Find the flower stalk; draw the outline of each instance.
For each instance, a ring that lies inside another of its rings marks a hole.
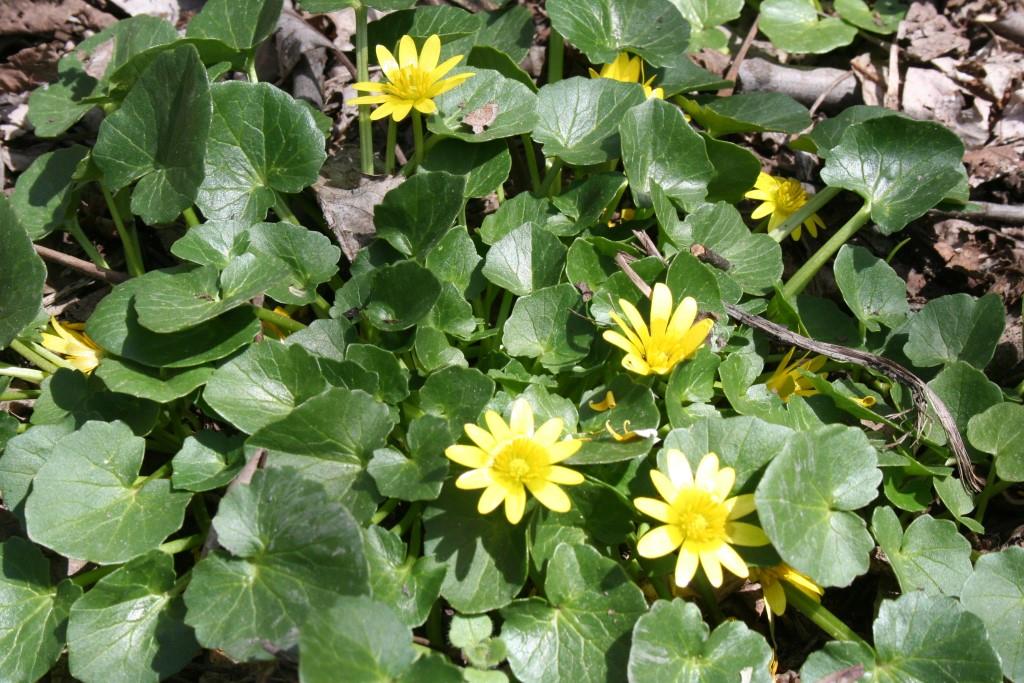
[[[136,241],[134,227],[125,224],[118,210],[114,199],[109,190],[100,182],[100,188],[114,224],[122,242],[127,270],[132,277],[138,277],[145,273],[140,247]]]
[[[17,353],[41,370],[48,373],[55,373],[62,366],[48,360],[20,340],[16,339],[9,344],[9,348]]]
[[[788,602],[830,636],[839,641],[854,642],[868,647],[867,643],[861,638],[840,619],[819,603],[798,589],[783,581],[782,586]]]
[[[356,56],[357,78],[361,83],[369,80],[368,52],[369,52],[367,27],[368,21],[368,7],[363,3],[358,3],[355,9],[356,27]],[[372,123],[370,117],[370,108],[368,104],[360,104],[358,110],[361,171],[365,174],[373,174]]]
[[[801,293],[817,273],[851,237],[870,220],[870,206],[866,201],[863,206],[814,254],[807,261],[790,279],[784,286],[782,290],[783,295],[786,299],[793,300]]]
[[[552,27],[549,36],[548,71],[548,84],[554,83],[562,79],[563,75],[564,55],[564,39],[562,35]]]
[[[792,214],[779,225],[768,233],[775,241],[780,243],[805,221],[828,203],[842,190],[836,187],[827,186],[813,195],[802,207]]]
[[[291,318],[274,312],[269,309],[259,306],[252,306],[257,318],[274,325],[289,332],[296,332],[306,328],[306,325]]]
[[[90,259],[97,267],[109,270],[110,267],[108,263],[85,234],[80,225],[75,215],[71,215],[65,223],[65,227]]]

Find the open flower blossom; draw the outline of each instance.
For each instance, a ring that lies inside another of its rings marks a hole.
[[[641,83],[647,98],[653,97],[664,100],[664,90],[660,87],[654,89],[651,85],[655,77],[644,80],[643,75],[643,60],[639,57],[631,57],[627,52],[620,52],[612,63],[603,65],[599,73],[590,67],[589,71],[591,78],[604,78],[629,83]]]
[[[694,474],[685,455],[679,450],[671,449],[666,452],[668,476],[655,468],[649,473],[656,490],[663,500],[641,497],[633,500],[638,510],[662,523],[649,531],[640,538],[637,545],[638,554],[646,558],[661,557],[679,549],[675,570],[675,584],[683,588],[690,583],[700,564],[712,586],[719,587],[723,582],[722,566],[741,579],[748,576],[748,566],[732,546],[764,546],[770,541],[758,526],[738,521],[755,510],[754,494],[728,497],[735,482],[735,469],[728,467],[719,468],[718,456],[712,453],[704,454]]]
[[[610,315],[621,331],[608,330],[603,333],[604,340],[627,352],[621,363],[627,370],[642,375],[658,374],[663,375],[669,373],[676,365],[696,352],[704,342],[714,324],[710,318],[694,323],[697,313],[697,302],[691,297],[687,297],[673,310],[673,296],[668,286],[662,283],[656,283],[652,291],[649,328],[635,306],[624,299],[619,299],[619,305],[627,319],[628,323],[613,311]]]
[[[824,590],[803,574],[783,563],[772,567],[750,567],[749,581],[760,583],[769,621],[773,614],[783,616],[787,606],[787,598],[780,582],[784,581],[819,603]]]
[[[371,119],[376,120],[390,116],[397,122],[405,118],[413,108],[424,114],[433,114],[438,110],[433,98],[453,88],[476,74],[469,72],[461,73],[448,78],[441,78],[447,73],[462,59],[462,55],[453,56],[439,65],[441,43],[438,35],[432,35],[427,38],[419,55],[412,36],[405,35],[399,40],[398,59],[383,45],[376,45],[377,58],[386,79],[387,83],[367,81],[354,83],[352,87],[358,91],[374,93],[353,98],[352,104],[381,104],[371,115]]]
[[[99,365],[102,351],[82,330],[85,326],[81,323],[67,323],[62,325],[55,317],[51,317],[50,323],[53,333],[45,332],[41,334],[43,347],[60,355],[69,361],[75,368],[84,373],[88,374]]]
[[[770,215],[768,230],[773,230],[807,203],[807,195],[799,181],[789,178],[777,178],[761,171],[755,183],[754,189],[745,193],[744,197],[763,201],[751,214],[751,218],[756,220]],[[817,228],[826,229],[824,221],[815,213],[807,217],[802,223],[813,237],[817,237]],[[791,234],[792,239],[799,240],[802,233],[801,226],[797,226]]]
[[[796,348],[791,348],[785,355],[771,376],[766,382],[766,386],[775,393],[786,403],[792,395],[809,396],[819,393],[809,379],[802,374],[801,370],[816,373],[825,365],[827,359],[822,356],[817,356],[811,359],[802,358],[791,365],[789,365]],[[828,373],[820,373],[822,377],[827,377]]]
[[[577,485],[584,481],[583,475],[576,471],[556,464],[573,455],[582,445],[582,441],[570,438],[560,439],[564,426],[562,419],[552,417],[535,430],[532,408],[526,400],[520,399],[512,404],[510,424],[506,422],[496,411],[486,411],[485,416],[486,430],[473,423],[464,425],[465,433],[475,445],[452,445],[444,451],[448,458],[471,469],[458,477],[455,485],[462,490],[484,489],[478,503],[478,511],[482,514],[490,513],[503,502],[505,514],[510,523],[517,524],[524,514],[527,489],[544,506],[556,512],[568,512],[572,502],[559,485]]]

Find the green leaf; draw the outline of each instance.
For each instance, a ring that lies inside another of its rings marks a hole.
[[[691,53],[698,52],[704,47],[719,50],[725,49],[727,42],[727,35],[716,27],[739,17],[743,6],[742,0],[672,0],[683,16],[691,24],[691,33],[686,50]]]
[[[1002,401],[1002,393],[998,386],[992,382],[979,370],[961,361],[956,361],[948,365],[928,384],[944,402],[952,415],[961,434],[967,433],[970,418],[981,413]],[[929,437],[943,444],[946,436],[941,428],[933,419],[932,433]]]
[[[383,44],[390,49],[397,45],[402,35],[409,35],[421,42],[434,33],[438,35],[444,48],[449,48],[449,44],[461,38],[469,38],[473,41],[485,22],[485,13],[472,13],[456,7],[443,5],[421,7],[394,12],[370,23],[368,29],[368,45]],[[383,7],[384,3],[395,5],[404,2],[406,7],[414,4],[408,0],[375,0],[365,4],[381,9],[399,9],[395,7]],[[454,56],[442,51],[442,57]],[[459,44],[468,48],[466,41]]]
[[[431,132],[472,143],[487,142],[530,132],[536,124],[536,96],[531,88],[494,70],[472,67],[457,67],[448,73],[447,77],[470,71],[475,75],[451,90],[434,98],[439,112],[428,120],[427,127]],[[481,132],[474,132],[472,126],[463,122],[464,118],[473,112],[491,105],[495,106],[495,117]]]
[[[451,433],[455,435],[461,434],[464,423],[475,423],[494,393],[495,387],[494,381],[475,368],[447,368],[430,375],[420,390],[420,406],[426,413],[447,419]]]
[[[73,176],[79,164],[87,155],[88,149],[78,145],[48,152],[36,158],[28,168],[19,175],[10,202],[18,221],[33,241],[41,239],[64,224],[73,196]]]
[[[771,291],[772,287],[781,279],[783,267],[781,249],[776,242],[765,234],[751,233],[737,210],[729,204],[721,202],[702,205],[688,215],[684,221],[666,229],[669,237],[676,246],[686,250],[697,244],[723,258],[728,266],[725,270],[715,268],[711,270],[721,285],[723,279],[731,280],[746,292],[753,294],[763,294]]]
[[[572,508],[566,513],[557,513],[547,509],[539,509],[532,521],[529,533],[531,563],[539,573],[551,558],[561,543],[603,545],[619,545],[635,530],[633,520],[635,514],[632,506],[619,491],[604,483],[592,479],[565,489],[572,502]]]
[[[464,617],[457,615],[452,618],[448,638],[452,645],[460,649],[463,655],[472,664],[482,669],[486,669],[499,664],[504,660],[507,653],[503,641],[491,637],[493,630],[493,624],[489,616],[485,615],[470,617]]]
[[[681,100],[682,107],[697,122],[706,129],[708,134],[714,138],[736,133],[774,131],[796,134],[810,126],[811,120],[807,109],[789,96],[780,93],[750,92],[713,99],[690,100],[685,98]]]
[[[725,318],[725,310],[723,302],[723,296],[713,269],[685,251],[681,251],[673,259],[666,274],[666,282],[672,293],[676,307],[686,296],[693,297],[697,302],[699,311],[716,313],[720,318]],[[738,295],[733,299],[738,299]]]
[[[574,310],[581,302],[580,293],[570,284],[560,284],[539,290],[516,300],[510,316],[504,325],[502,341],[509,355],[537,358],[546,366],[557,367],[569,365],[587,356],[594,333],[586,321],[574,314]]]
[[[874,545],[863,520],[854,511],[870,503],[876,496],[881,473],[877,468],[877,454],[861,430],[837,425],[831,425],[811,432],[799,432],[792,437],[783,451],[771,461],[755,493],[758,513],[763,528],[784,561],[823,586],[845,586],[868,569],[869,555]]]
[[[848,128],[843,134],[839,144],[832,149],[820,176],[828,185],[850,190],[861,195],[870,207],[871,217],[881,233],[890,234],[899,230],[937,204],[958,184],[963,173],[961,162],[963,145],[958,136],[939,124],[890,116],[864,121]]]
[[[57,661],[64,647],[68,616],[71,606],[82,594],[82,589],[66,579],[55,586],[51,583],[50,564],[38,547],[21,538],[13,537],[0,544],[0,647],[0,678],[10,681],[35,681],[41,679]]]
[[[290,282],[286,285],[279,285],[268,290],[267,294],[277,301],[288,304],[304,305],[313,302],[317,295],[317,286],[326,282],[337,273],[341,252],[325,235],[305,228],[287,223],[260,223],[251,227],[248,232],[250,248],[253,252],[276,258],[284,262],[290,274]]]
[[[271,658],[262,643],[283,647],[294,645],[298,637],[298,626],[323,607],[346,595],[365,595],[369,593],[368,571],[359,526],[346,507],[327,494],[322,486],[299,476],[295,470],[288,468],[257,471],[249,485],[238,486],[224,496],[212,524],[224,549],[207,555],[194,568],[184,599],[187,607],[186,622],[195,629],[197,638],[204,647],[221,649],[237,660]]]
[[[626,187],[626,179],[620,172],[592,174],[568,188],[551,200],[560,211],[574,220],[578,229],[582,230],[594,226]]]
[[[910,313],[906,297],[906,283],[886,262],[876,257],[863,247],[843,245],[836,257],[833,266],[835,278],[845,301],[858,320],[862,322],[868,330],[876,332],[880,329],[879,322],[892,329],[899,327]]]
[[[223,358],[250,343],[261,327],[250,307],[235,309],[195,327],[168,334],[159,334],[140,325],[134,305],[136,293],[144,290],[163,274],[153,271],[115,287],[98,305],[87,323],[86,332],[104,350],[132,361],[156,368],[192,367]]]
[[[991,361],[1005,325],[1005,314],[999,295],[989,294],[977,299],[966,294],[960,293],[940,297],[930,301],[911,319],[907,329],[907,341],[902,350],[916,366],[929,367],[961,361],[968,363],[981,370]]]
[[[593,433],[597,436],[584,441],[580,450],[569,459],[565,464],[599,464],[631,459],[647,453],[655,442],[653,438],[660,424],[661,417],[654,394],[649,387],[632,382],[628,377],[619,376],[608,384],[585,393],[580,402],[580,431]],[[626,432],[625,423],[629,422],[629,430],[637,431],[648,436],[629,442],[618,442],[606,432],[606,422],[619,433]],[[603,401],[608,391],[612,392],[615,398],[616,406],[606,411],[596,411],[589,404]],[[571,430],[573,425],[567,421],[567,427]]]
[[[476,328],[481,321],[473,315],[473,307],[455,285],[446,282],[441,284],[440,295],[431,310],[423,326],[435,327],[440,331],[446,332],[460,339],[469,340],[475,339]]]
[[[677,6],[668,0],[594,0],[584,3],[567,0],[550,0],[547,9],[553,27],[587,55],[592,63],[611,63],[621,51],[636,53],[653,65],[659,66],[667,63],[678,54],[688,38],[689,26]]]
[[[204,401],[227,421],[244,432],[251,434],[268,425],[287,416],[299,404],[323,391],[327,385],[316,359],[299,345],[287,345],[266,338],[263,342],[251,345],[242,353],[219,368],[209,380],[203,394]]]
[[[104,358],[95,373],[103,382],[110,391],[125,394],[159,403],[169,403],[190,393],[207,382],[215,368],[208,366],[200,366],[176,370],[172,369],[160,370],[110,356]]]
[[[166,537],[180,528],[191,494],[172,491],[168,479],[138,480],[146,443],[122,423],[90,422],[58,442],[36,475],[25,508],[28,533],[33,540],[67,557],[103,564],[121,563],[155,549]]]
[[[25,327],[34,321],[40,310],[47,271],[41,260],[35,253],[31,240],[19,223],[7,200],[0,197],[0,265],[0,348],[6,348]]]
[[[500,510],[484,516],[476,511],[478,492],[458,490],[449,484],[438,499],[423,512],[424,534],[424,555],[444,565],[447,570],[440,594],[457,610],[463,613],[482,613],[508,605],[522,588],[527,578],[527,558],[524,525],[510,525]]]
[[[669,198],[690,210],[705,199],[708,186],[715,172],[708,157],[703,139],[689,125],[678,108],[659,98],[648,98],[645,102],[627,111],[619,124],[623,163],[635,204],[642,207],[651,205],[650,187],[657,183]]]
[[[517,295],[523,296],[558,283],[565,261],[566,249],[558,238],[535,224],[527,223],[505,235],[489,249],[481,273],[492,283]]]
[[[440,284],[429,269],[425,268],[414,261],[407,260],[377,268],[373,274],[372,288],[367,299],[363,313],[373,326],[383,330],[392,331],[404,330],[413,326],[429,314],[440,294]]]
[[[98,81],[87,74],[80,61],[73,54],[68,54],[58,62],[58,80],[35,89],[29,97],[28,121],[33,125],[36,135],[43,138],[53,138],[62,134],[96,106],[93,102],[80,102],[95,92],[99,85]]]
[[[875,508],[872,519],[872,530],[895,573],[904,594],[919,590],[931,595],[959,596],[964,583],[971,574],[971,547],[967,539],[958,533],[956,524],[948,520],[937,520],[926,514],[915,518],[904,532],[895,512],[889,507]]]
[[[434,172],[446,172],[467,177],[464,192],[465,198],[482,198],[497,190],[508,178],[511,168],[511,157],[506,143],[500,141],[478,144],[470,144],[457,139],[446,138],[432,148],[418,168],[423,171]]]
[[[416,359],[425,371],[431,372],[450,367],[468,368],[468,363],[463,352],[452,345],[444,331],[427,325],[421,325],[416,329],[414,344]]]
[[[247,253],[236,258],[222,271],[212,266],[203,266],[183,272],[152,271],[145,287],[140,288],[135,297],[135,306],[139,323],[153,332],[164,334],[175,333],[213,319],[232,309],[249,304],[249,300],[284,281],[288,276],[283,262],[270,256]],[[175,316],[167,316],[167,310],[175,310]]]
[[[532,598],[517,601],[501,611],[504,620],[501,637],[508,647],[508,663],[518,679],[528,683],[535,681],[578,682],[624,680],[629,654],[629,634],[638,617],[646,611],[647,605],[642,592],[616,562],[602,556],[591,546],[563,544],[556,549],[548,567],[544,590],[547,600]]]
[[[393,607],[407,627],[421,626],[427,619],[434,603],[437,599],[446,573],[444,566],[427,557],[419,557],[413,562],[407,562],[407,548],[396,533],[374,525],[364,530],[365,551],[368,563],[372,598]]]
[[[703,622],[700,611],[696,604],[677,598],[669,602],[660,599],[635,623],[629,659],[628,676],[630,683],[682,683],[686,681],[700,681],[704,683],[730,683],[736,679],[761,683],[770,683],[773,679],[769,672],[773,653],[762,636],[739,621],[731,620],[723,623],[713,631]]]
[[[525,191],[502,204],[496,212],[485,217],[480,228],[480,237],[485,244],[492,245],[517,228],[526,223],[533,223],[544,227],[553,234],[559,235],[564,232],[560,223],[569,221],[558,213],[551,201],[543,197],[537,197]]]
[[[643,90],[638,84],[623,83],[605,78],[591,79],[579,77],[572,77],[541,88],[538,94],[537,107],[538,120],[532,137],[542,144],[544,156],[561,158],[566,163],[577,165],[590,165],[602,163],[621,156],[620,149],[619,124],[628,110],[645,101]]]
[[[812,0],[766,0],[761,4],[760,27],[776,47],[785,51],[799,54],[803,53],[822,54],[850,44],[857,34],[856,27],[850,25],[837,18],[818,18],[820,10]]]
[[[181,448],[171,461],[173,466],[172,483],[175,488],[198,492],[216,489],[229,483],[245,463],[244,440],[243,435],[228,435],[223,432],[203,430],[185,439]]]
[[[227,267],[233,259],[245,253],[249,249],[250,233],[250,225],[247,221],[209,221],[201,225],[190,228],[187,233],[171,245],[171,253],[179,258],[199,265],[212,266],[222,269]]]
[[[407,9],[415,4],[415,0],[370,0],[366,2],[359,0],[300,0],[299,4],[303,10],[312,13],[325,13],[348,8],[354,8],[363,4],[373,8],[388,11]]]
[[[830,156],[832,149],[840,143],[842,135],[850,127],[866,120],[890,116],[901,116],[897,112],[880,106],[854,105],[843,110],[835,116],[821,120],[816,124],[811,132],[794,142],[809,143],[809,151],[817,153],[821,158],[826,159]]]
[[[366,370],[374,373],[378,376],[380,386],[376,396],[388,403],[397,405],[409,395],[409,371],[402,365],[394,354],[377,346],[366,344],[351,344],[346,351],[346,359],[354,362]]]
[[[37,425],[10,439],[5,446],[0,459],[0,496],[3,500],[5,507],[13,513],[24,523],[24,502],[28,494],[33,479],[53,450],[57,442],[75,429],[70,420],[58,424],[46,425]]]
[[[206,147],[205,174],[195,202],[208,219],[234,219],[254,222],[264,220],[267,210],[277,202],[276,193],[295,193],[314,183],[325,160],[324,140],[310,111],[283,91],[267,83],[253,84],[233,80],[211,86],[213,115]]]
[[[120,107],[102,122],[92,157],[103,173],[103,184],[115,192],[138,180],[131,199],[131,210],[148,223],[170,222],[195,202],[203,176],[203,160],[207,135],[211,128],[211,98],[207,75],[194,46],[184,45],[159,54],[137,80]]]
[[[42,393],[36,401],[31,419],[33,424],[54,424],[71,420],[77,427],[90,420],[112,421],[121,419],[138,435],[148,434],[156,424],[160,407],[156,403],[130,395],[111,392],[97,375],[87,376],[75,370],[60,368],[56,373],[44,380],[41,386]]]
[[[185,605],[174,587],[176,579],[172,555],[154,551],[135,559],[99,581],[71,607],[67,633],[71,672],[77,678],[87,682],[131,683],[162,680],[180,671],[197,653],[199,649],[191,629],[184,624]]]
[[[465,177],[444,173],[418,173],[386,194],[383,201],[374,208],[374,224],[378,235],[407,257],[421,258],[444,237],[456,219],[463,204]]]
[[[720,358],[706,347],[702,347],[687,362],[678,364],[673,370],[669,378],[665,398],[667,411],[673,427],[685,426],[678,421],[681,416],[678,411],[682,404],[710,402],[714,395],[714,384],[717,370],[720,364]]]
[[[188,24],[187,37],[217,39],[237,51],[245,51],[255,48],[273,32],[277,25],[278,18],[282,11],[283,0],[210,0]]]
[[[401,621],[395,611],[387,605],[367,597],[340,597],[329,608],[313,610],[308,621],[303,627],[300,642],[301,655],[298,672],[303,683],[335,683],[340,671],[347,681],[394,681],[408,671],[416,658],[411,629]]]
[[[393,448],[377,449],[367,467],[381,494],[387,497],[410,501],[437,499],[449,469],[449,463],[443,452],[454,440],[446,420],[426,414],[410,422],[406,437],[410,457]]]
[[[726,80],[698,66],[687,56],[683,54],[677,54],[674,58],[670,58],[663,67],[655,69],[648,73],[655,76],[655,85],[662,87],[666,97],[670,98],[677,94],[692,91],[717,90],[732,85],[731,81]]]
[[[944,596],[930,596],[916,591],[892,601],[883,601],[873,626],[876,653],[862,645],[846,642],[831,642],[822,650],[812,654],[801,669],[801,679],[816,681],[851,665],[862,664],[870,680],[886,683],[910,683],[920,681],[939,683],[998,683],[1001,679],[999,660],[988,639],[982,621],[962,608],[957,600]]]
[[[836,0],[835,9],[843,20],[860,28],[874,33],[885,34],[891,34],[897,32],[900,21],[906,16],[908,6],[899,0],[875,0],[870,7],[864,0]]]
[[[964,585],[961,600],[965,608],[980,618],[987,628],[989,640],[1001,659],[1003,675],[1016,683],[1024,679],[1024,641],[1019,637],[1024,624],[1024,549],[1012,546],[997,552],[984,554],[978,559],[973,572]]]
[[[972,446],[994,456],[996,475],[1004,481],[1024,481],[1024,406],[1003,401],[970,418],[968,423],[967,436]]]
[[[705,134],[703,134],[708,156],[715,169],[715,175],[708,186],[707,202],[723,201],[732,204],[736,204],[742,201],[745,193],[753,187],[761,170],[760,161],[754,154],[745,148],[729,142],[715,139]]]
[[[426,255],[425,265],[440,281],[450,283],[463,293],[467,293],[481,260],[475,245],[465,226],[456,226],[447,232]]]

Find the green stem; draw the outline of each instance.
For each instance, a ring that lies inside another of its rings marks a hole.
[[[357,81],[364,82],[369,81],[368,46],[367,26],[368,20],[368,6],[360,1],[355,8],[356,28],[356,45]],[[373,159],[372,134],[372,124],[369,105],[359,105],[359,136],[361,169],[364,174],[373,174],[374,170]]]
[[[311,305],[318,318],[325,319],[330,317],[330,311],[331,305],[320,294],[316,294],[316,297]]]
[[[400,502],[400,499],[392,498],[387,500],[379,507],[377,511],[372,517],[370,521],[371,524],[379,524],[391,514],[396,508]]]
[[[149,475],[138,477],[132,485],[137,488],[141,488],[150,481],[161,478],[165,475],[171,472],[172,468],[171,463],[167,462]]]
[[[523,143],[525,156],[532,187],[534,194],[541,194],[541,181],[536,153],[533,144],[532,138],[524,132],[521,137]]]
[[[0,401],[11,401],[33,399],[38,398],[42,392],[38,390],[11,390],[4,392],[0,392]]]
[[[412,524],[409,541],[406,562],[409,566],[413,565],[420,556],[422,544],[422,522],[418,517],[415,522]]]
[[[674,597],[671,584],[672,579],[671,576],[666,575],[661,577],[652,577],[651,582],[660,598],[669,601],[671,601]]]
[[[6,376],[37,384],[41,383],[46,376],[42,371],[14,366],[0,366],[0,376]]]
[[[464,226],[468,227],[468,223],[466,211],[467,203],[464,199],[461,206],[459,213],[458,224]]]
[[[141,254],[138,245],[134,239],[133,231],[126,226],[117,208],[113,197],[108,189],[100,182],[100,187],[115,227],[122,241],[127,269],[131,276],[136,277],[143,275],[145,271]]]
[[[118,569],[122,565],[108,565],[98,567],[86,572],[80,573],[70,578],[71,582],[81,587],[86,587],[91,585]]]
[[[501,331],[509,316],[513,304],[514,296],[512,292],[508,290],[502,290],[502,299],[499,308],[497,318],[495,324],[495,328],[499,330],[499,334],[495,336],[500,339]]]
[[[287,204],[285,196],[279,192],[275,192],[276,200],[274,206],[274,210],[278,217],[284,221],[300,227],[302,224]]]
[[[977,508],[973,517],[977,522],[981,523],[991,499],[1011,486],[1013,482],[998,481],[993,470],[989,475],[988,482],[982,492],[978,495],[977,502]]]
[[[424,505],[420,502],[412,504],[402,518],[392,529],[401,536],[404,536],[409,530],[413,524],[419,521],[422,511]]]
[[[414,168],[418,167],[422,160],[424,151],[423,135],[422,116],[415,108],[412,112],[412,121],[414,140],[414,154],[411,165]]]
[[[868,646],[866,642],[861,638],[841,620],[818,602],[784,581],[780,584],[785,592],[788,603],[797,609],[826,633],[836,640],[853,642]]]
[[[75,215],[71,215],[65,223],[65,227],[94,264],[101,268],[110,269],[108,262],[105,259],[98,251],[95,246],[87,237],[81,227]]]
[[[75,370],[75,366],[69,361],[58,355],[36,342],[31,342],[31,349],[41,357],[57,367]]]
[[[550,167],[546,171],[543,184],[540,190],[541,196],[550,196],[563,167],[564,163],[560,158],[556,157],[552,160]]]
[[[710,614],[710,625],[714,627],[723,622],[725,618],[720,606],[714,589],[701,568],[696,574],[694,578],[695,588],[700,595]]]
[[[288,317],[279,314],[269,309],[258,306],[252,306],[257,317],[262,320],[271,323],[276,326],[289,332],[296,332],[306,328],[304,324]]]
[[[774,240],[781,243],[794,229],[802,224],[804,220],[823,207],[840,192],[841,188],[827,186],[814,195],[799,209],[773,230],[768,233]]]
[[[251,49],[246,57],[245,64],[246,72],[249,82],[254,84],[259,82],[258,75],[255,66],[255,49]]]
[[[173,555],[201,546],[205,541],[206,534],[201,533],[167,542],[159,546],[158,549],[166,554]]]
[[[867,223],[870,217],[870,206],[866,203],[814,254],[803,265],[790,279],[782,289],[783,296],[789,300],[794,300],[798,296],[817,273],[848,240],[862,227]]]
[[[25,344],[16,338],[9,343],[9,348],[43,371],[49,373],[55,373],[61,366],[51,362],[35,352]]]
[[[194,209],[190,206],[183,210],[182,214],[185,219],[186,223],[190,228],[200,225],[200,221]]]
[[[552,27],[549,35],[548,54],[548,84],[554,83],[562,79],[563,74],[564,52],[564,37]]]
[[[440,601],[435,601],[431,610],[426,626],[427,637],[435,649],[443,651],[446,646],[443,628],[443,618]]]
[[[388,121],[387,138],[385,154],[385,173],[392,176],[395,166],[395,150],[397,143],[397,124],[392,117],[388,117]]]

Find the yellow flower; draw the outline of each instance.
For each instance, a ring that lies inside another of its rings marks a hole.
[[[806,576],[783,563],[772,567],[756,567],[750,568],[749,580],[761,584],[763,597],[768,608],[767,615],[770,621],[772,614],[780,616],[784,615],[787,605],[787,599],[783,588],[779,582],[784,581],[818,602],[825,591]]]
[[[432,35],[426,39],[421,52],[417,55],[415,42],[408,34],[400,39],[397,60],[387,48],[381,45],[375,46],[378,60],[388,83],[358,82],[352,85],[355,90],[378,94],[363,95],[353,99],[352,104],[381,104],[371,115],[372,120],[382,119],[389,115],[396,121],[400,121],[406,117],[412,108],[424,114],[431,114],[437,111],[433,98],[455,87],[476,74],[469,72],[461,73],[446,79],[441,79],[462,59],[462,55],[453,56],[438,66],[441,44],[438,35]]]
[[[687,297],[673,310],[673,296],[668,286],[659,282],[653,288],[649,329],[636,307],[624,299],[619,299],[619,304],[630,324],[613,312],[609,315],[622,331],[606,330],[602,337],[610,343],[627,352],[621,363],[626,369],[641,375],[666,374],[677,364],[693,354],[702,345],[714,324],[712,320],[706,319],[694,323],[697,312],[697,302],[691,297]]]
[[[663,523],[647,532],[638,540],[637,551],[644,558],[658,558],[680,549],[675,569],[675,582],[680,588],[689,585],[700,563],[711,585],[718,587],[723,583],[722,566],[740,578],[748,577],[748,566],[731,546],[735,545],[754,546],[766,545],[769,541],[762,530],[752,524],[736,521],[755,510],[753,493],[727,498],[735,481],[735,470],[729,467],[719,468],[718,456],[711,452],[702,457],[695,475],[682,451],[672,449],[667,451],[668,476],[655,468],[650,474],[654,486],[663,500],[643,497],[634,499],[637,509]]]
[[[589,407],[596,412],[603,412],[616,407],[616,398],[611,390],[607,391],[603,400],[599,402],[592,401],[588,402]]]
[[[80,323],[69,323],[62,326],[55,317],[51,317],[50,324],[55,334],[47,332],[42,333],[42,346],[66,358],[75,368],[87,375],[98,366],[103,351],[82,331],[84,325]]]
[[[805,370],[816,374],[825,364],[827,359],[821,355],[809,360],[802,358],[792,365],[788,365],[796,348],[791,348],[786,354],[770,378],[766,381],[766,386],[775,393],[786,403],[792,395],[809,396],[819,393],[814,387],[810,380],[803,376],[800,371]],[[828,373],[820,373],[823,378],[827,378]]]
[[[478,504],[480,514],[490,513],[503,502],[505,514],[510,523],[517,524],[523,516],[527,490],[546,507],[557,512],[567,512],[571,506],[571,501],[559,485],[577,485],[585,480],[579,472],[556,464],[572,456],[583,445],[580,440],[568,438],[560,440],[564,426],[562,419],[552,418],[535,430],[532,408],[526,400],[518,399],[512,406],[510,423],[506,423],[496,411],[485,412],[486,430],[474,424],[465,424],[465,432],[475,445],[452,445],[444,451],[448,458],[471,469],[458,477],[455,485],[462,490],[484,489]]]
[[[751,213],[751,219],[759,219],[770,215],[768,230],[774,229],[807,203],[807,196],[801,184],[796,179],[776,178],[761,171],[753,189],[743,195],[748,198],[764,202]],[[804,220],[803,224],[813,237],[817,237],[817,228],[826,229],[824,221],[815,213]],[[792,239],[799,240],[802,233],[798,225],[791,234]]]
[[[643,79],[643,60],[639,57],[631,57],[627,52],[620,52],[613,62],[603,66],[599,73],[590,67],[589,71],[591,78],[604,78],[629,83],[641,83],[647,98],[653,97],[664,100],[664,91],[662,87],[652,88],[651,84],[654,80],[654,76],[646,80]]]

